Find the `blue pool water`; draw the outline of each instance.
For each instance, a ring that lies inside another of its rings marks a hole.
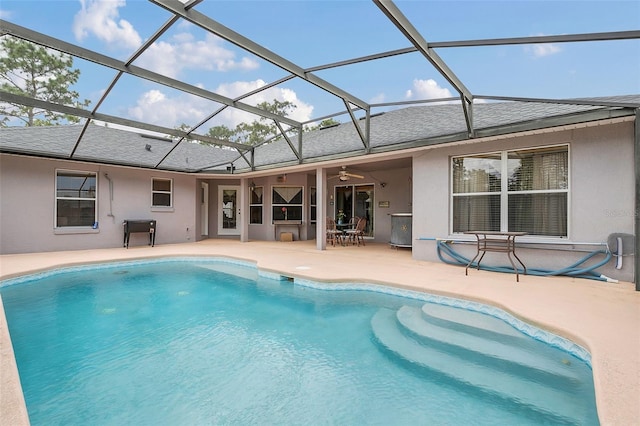
[[[0,287],[31,424],[99,425],[294,424],[390,424],[483,425],[598,424],[590,364],[571,353],[530,337],[491,315],[363,289],[329,291],[300,283],[260,276],[255,268],[216,261],[185,259],[148,262],[122,263],[96,268],[79,268],[17,283],[9,282]]]

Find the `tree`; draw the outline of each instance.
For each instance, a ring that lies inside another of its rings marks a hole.
[[[188,133],[192,130],[192,127],[188,125],[185,123],[181,123],[179,126],[175,127],[175,129],[183,132]],[[188,136],[185,138],[189,141],[193,141],[191,137],[189,136]],[[172,137],[175,139],[176,139],[176,137]]]
[[[210,128],[207,134],[209,136],[221,140],[227,141],[231,141],[234,139],[235,131],[231,129],[224,125],[215,126]],[[219,145],[208,142],[202,141],[203,144],[209,145],[213,145],[217,146]]]
[[[340,122],[332,118],[322,120],[319,126],[320,127],[327,127],[337,125],[341,124],[340,123]]]
[[[258,145],[270,137],[278,135],[279,131],[277,127],[270,118],[262,117],[249,123],[241,123],[237,125],[235,129],[231,129],[224,125],[216,126],[210,128],[207,135],[218,139],[223,140],[250,145]],[[273,103],[263,102],[256,106],[265,111],[285,117],[297,106],[291,102],[287,101],[281,102],[274,98]]]
[[[63,105],[81,108],[86,107],[90,104],[90,100],[79,101],[79,94],[70,87],[78,81],[80,70],[73,68],[73,58],[69,55],[57,52],[11,36],[6,35],[0,39],[0,90],[10,93]],[[0,122],[0,126],[6,127],[10,117],[14,117],[24,122],[26,126],[59,124],[63,121],[74,123],[80,122],[80,118],[48,110],[6,102],[0,106],[0,114],[5,115]]]
[[[329,119],[322,120],[319,125],[313,126],[305,126],[304,131],[307,132],[317,130],[321,128],[328,127],[341,124],[340,122],[332,118],[327,118]]]

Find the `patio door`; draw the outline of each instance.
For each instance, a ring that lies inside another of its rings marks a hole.
[[[240,235],[239,210],[239,196],[240,186],[218,186],[218,235]]]
[[[374,223],[374,185],[367,184],[361,185],[347,185],[335,187],[335,208],[334,217],[338,217],[338,212],[342,211],[348,219],[355,217],[366,218],[365,236],[373,237]]]

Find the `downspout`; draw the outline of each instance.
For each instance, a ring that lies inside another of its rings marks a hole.
[[[115,222],[115,217],[112,212],[113,191],[113,183],[111,179],[107,173],[104,173],[105,178],[109,181],[109,212],[106,216],[111,217]]]

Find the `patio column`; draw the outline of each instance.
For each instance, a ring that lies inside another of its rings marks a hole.
[[[634,226],[635,241],[634,254],[634,274],[635,290],[640,292],[640,257],[638,253],[638,249],[640,246],[640,183],[640,108],[636,108],[635,112],[634,131],[635,142],[634,146],[635,174],[635,203]]]
[[[325,169],[319,166],[316,170],[316,248],[319,250],[326,250],[326,219],[327,209],[326,205],[327,201],[327,174]]]

